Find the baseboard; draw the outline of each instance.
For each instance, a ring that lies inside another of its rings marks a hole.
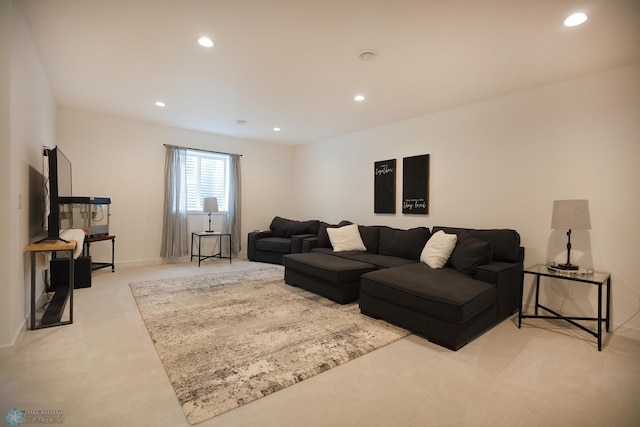
[[[144,260],[128,261],[120,261],[115,263],[115,271],[122,268],[129,268],[151,266],[155,265],[170,264],[185,262],[189,262],[189,256],[187,256],[174,259],[168,259],[160,258]],[[106,268],[94,272],[101,271],[112,273],[110,268]]]
[[[626,338],[638,341],[640,341],[640,329],[627,327],[623,325],[621,326],[612,325],[610,329],[611,333],[617,336]]]
[[[169,264],[186,263],[190,262],[190,255],[180,257],[171,259],[165,258],[159,258],[146,260],[128,261],[121,261],[116,263],[116,272],[118,268],[124,268],[141,267],[155,265]],[[233,257],[233,260],[237,259],[242,260],[247,260],[247,252],[242,250],[238,255]],[[105,271],[110,271],[109,269],[105,269]]]
[[[27,315],[23,320],[18,330],[13,339],[11,344],[0,346],[0,361],[6,360],[12,358],[15,354],[17,348],[21,341],[22,341],[27,330],[30,326],[30,313],[27,313]],[[42,307],[48,301],[48,297],[44,289],[39,296],[36,302],[36,307]]]

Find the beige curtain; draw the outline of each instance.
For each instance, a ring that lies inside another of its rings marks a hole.
[[[241,156],[236,154],[231,154],[231,159],[230,184],[229,188],[230,194],[228,214],[231,237],[231,251],[236,257],[241,250],[241,243],[242,239],[241,234],[241,173],[240,162]]]
[[[161,257],[166,258],[176,258],[190,253],[190,244],[188,228],[187,194],[186,191],[186,149],[167,145],[166,147],[164,203]]]

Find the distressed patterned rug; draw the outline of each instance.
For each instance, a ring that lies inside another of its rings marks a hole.
[[[408,335],[407,331],[360,314],[357,303],[341,305],[284,283],[282,267],[267,267],[262,269],[133,283],[130,286],[148,330],[186,416],[191,424],[198,423],[292,385],[372,351]]]

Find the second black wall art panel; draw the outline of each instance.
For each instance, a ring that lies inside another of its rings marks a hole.
[[[429,198],[429,154],[410,157],[403,158],[403,197],[402,212],[406,214],[428,214]]]

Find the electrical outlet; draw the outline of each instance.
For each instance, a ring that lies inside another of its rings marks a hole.
[[[22,209],[22,195],[21,192],[18,196],[18,209]]]

